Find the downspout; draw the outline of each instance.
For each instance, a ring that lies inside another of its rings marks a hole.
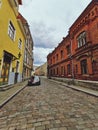
[[[70,55],[72,66],[72,83],[74,83],[74,65],[72,55],[72,38],[70,39],[71,47],[71,57]]]
[[[1,77],[2,67],[3,59],[1,57],[0,62],[0,79]]]

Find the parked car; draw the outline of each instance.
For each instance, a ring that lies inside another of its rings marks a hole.
[[[38,76],[31,76],[32,77],[28,80],[28,84],[29,86],[36,85],[40,85],[41,84],[40,77]]]

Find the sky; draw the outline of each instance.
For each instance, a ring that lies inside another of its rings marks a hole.
[[[55,47],[57,47],[60,42],[62,41],[63,37],[66,37],[71,26],[83,11],[91,1],[92,0],[22,0],[23,4],[21,5],[19,10],[20,12],[23,16],[27,20],[30,27],[31,32],[34,44],[34,51],[33,49],[34,57],[34,65],[39,66],[43,64],[47,61],[47,55],[53,51]]]

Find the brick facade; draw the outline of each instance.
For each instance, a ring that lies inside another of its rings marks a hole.
[[[67,36],[63,38],[63,39],[59,45],[54,49],[54,51],[47,56],[47,61],[48,65],[47,66],[48,72],[48,76],[51,77],[51,76],[58,77],[62,77],[79,79],[92,80],[98,80],[98,0],[92,0],[91,2],[82,13],[69,29],[69,32]]]

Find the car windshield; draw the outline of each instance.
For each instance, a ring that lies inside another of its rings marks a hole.
[[[39,81],[39,77],[38,76],[34,76],[34,82],[38,82]]]

